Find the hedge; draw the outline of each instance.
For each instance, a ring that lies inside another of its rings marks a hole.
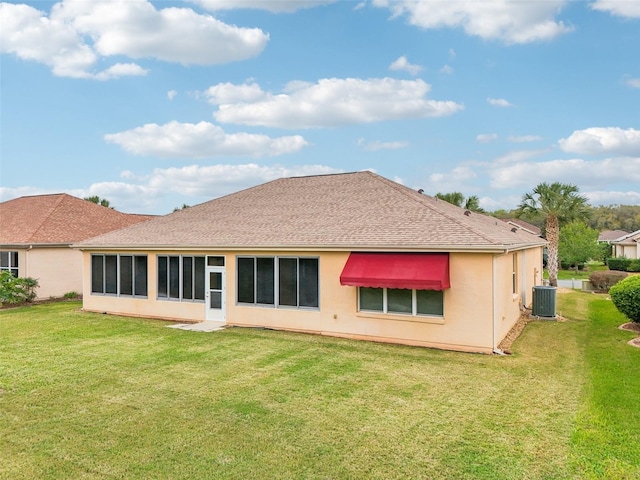
[[[632,275],[621,281],[610,289],[609,293],[613,302],[617,309],[627,317],[631,321],[640,323],[640,275]]]

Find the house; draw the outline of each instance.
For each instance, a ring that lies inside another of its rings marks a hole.
[[[622,230],[604,230],[599,233],[598,239],[598,243],[606,243],[610,244],[611,242],[616,240],[621,237],[627,235],[629,232]]]
[[[66,194],[52,194],[48,195],[25,196],[0,203],[0,269],[11,271],[15,276],[36,278],[40,284],[36,294],[39,299],[62,296],[68,292],[82,292],[82,253],[70,247],[72,243],[147,220],[153,216],[127,214]]]
[[[610,241],[610,243],[613,247],[613,257],[625,257],[631,259],[640,259],[640,230],[623,235],[614,240]]]
[[[524,307],[530,305],[532,288],[541,284],[543,239],[496,219],[460,208],[366,171],[362,172],[279,179],[74,245],[84,252],[84,310],[187,322],[215,322],[219,325],[267,328],[464,351],[489,353],[495,350],[520,317]]]

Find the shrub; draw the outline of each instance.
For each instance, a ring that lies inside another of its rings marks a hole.
[[[66,292],[63,296],[64,299],[71,300],[78,299],[80,296],[79,292],[71,291],[70,292]]]
[[[627,277],[627,273],[618,271],[607,270],[603,271],[595,271],[589,275],[589,280],[597,292],[608,292],[611,287],[615,285],[619,282]]]
[[[626,272],[631,260],[624,257],[618,257],[614,258],[611,258],[606,262],[610,270],[625,271]]]
[[[32,278],[16,278],[8,270],[2,270],[0,273],[0,302],[2,305],[9,304],[16,304],[33,301],[36,297],[36,289],[38,286],[38,281]]]
[[[627,271],[630,272],[640,272],[640,259],[635,259],[630,262],[627,268]]]
[[[627,317],[631,321],[640,323],[640,275],[633,275],[619,282],[619,283],[612,287],[609,293],[613,302],[617,309]]]

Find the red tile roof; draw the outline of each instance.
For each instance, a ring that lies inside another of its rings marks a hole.
[[[148,220],[154,216],[127,214],[66,194],[53,194],[49,195],[26,196],[0,203],[0,245],[10,245],[70,244]]]
[[[243,249],[247,248],[409,250],[499,250],[546,244],[544,240],[492,217],[468,211],[411,189],[370,172],[287,178],[279,179],[195,206],[78,244],[84,247],[107,248],[137,247],[141,248],[184,247]]]

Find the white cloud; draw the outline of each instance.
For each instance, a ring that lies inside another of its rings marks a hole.
[[[273,13],[290,13],[300,9],[311,8],[322,6],[335,2],[335,0],[244,0],[239,2],[238,0],[189,0],[193,3],[197,4],[206,9],[212,11],[239,9],[256,9],[269,11]]]
[[[572,27],[568,26],[555,18],[566,3],[566,0],[549,0],[542,2],[524,2],[508,0],[477,1],[461,0],[449,0],[445,2],[435,2],[431,0],[373,0],[373,6],[390,8],[394,17],[407,16],[410,24],[427,29],[461,27],[469,35],[487,39],[498,39],[510,44],[520,44],[553,39],[559,35],[572,31]]]
[[[640,183],[640,158],[627,157],[629,158],[614,158],[598,161],[588,161],[581,159],[555,160],[543,162],[522,162],[508,165],[498,164],[489,172],[491,179],[491,187],[496,188],[503,188],[528,187],[541,182],[553,182],[558,181],[583,186],[607,188],[616,183]]]
[[[539,157],[549,152],[542,150],[517,150],[508,152],[494,159],[492,163],[495,165],[512,164],[522,162],[530,158]]]
[[[497,134],[493,133],[491,134],[478,134],[476,137],[476,141],[480,143],[488,143],[496,140],[499,138]]]
[[[574,131],[567,139],[560,139],[558,143],[561,149],[566,152],[590,155],[604,154],[633,155],[640,155],[640,131],[632,128],[625,130],[615,127],[601,128],[595,127]]]
[[[448,65],[444,65],[444,66],[440,68],[439,73],[450,75],[451,74],[455,71],[454,70],[451,66]]]
[[[222,83],[209,87],[204,93],[204,95],[212,105],[219,105],[231,103],[243,103],[259,101],[267,97],[267,93],[263,91],[259,85],[255,83],[238,85],[230,83]]]
[[[362,138],[358,140],[358,145],[363,149],[367,151],[391,150],[395,150],[405,148],[408,146],[408,142],[399,141],[389,142],[383,142],[379,141],[367,142]]]
[[[218,122],[285,128],[303,128],[326,127],[401,119],[435,117],[450,115],[463,109],[463,105],[450,101],[436,101],[425,98],[431,87],[422,80],[398,80],[390,78],[368,79],[346,78],[348,79],[329,78],[320,80],[314,84],[303,82],[290,82],[280,94],[265,93],[260,89],[255,91],[256,101],[241,101],[219,104],[219,109],[214,112],[214,117]],[[229,91],[241,91],[243,86],[236,86],[236,90]],[[225,89],[229,90],[228,84],[223,84]]]
[[[412,75],[417,75],[424,68],[415,64],[411,64],[405,56],[401,56],[389,65],[389,69],[393,71],[405,71]]]
[[[476,173],[472,168],[462,165],[453,168],[449,173],[434,173],[429,176],[427,185],[423,187],[426,192],[434,192],[429,194],[433,195],[439,192],[443,193],[447,192],[468,190],[467,186],[465,186],[465,183],[477,177]]]
[[[625,1],[617,0],[598,0],[590,5],[592,9],[607,12],[617,16],[632,18],[640,18],[640,3],[635,0],[629,0]]]
[[[207,122],[202,122],[195,124],[172,121],[164,125],[150,124],[127,131],[105,135],[104,139],[108,142],[116,144],[132,154],[180,158],[207,158],[223,156],[250,156],[254,157],[273,156],[296,152],[307,146],[307,141],[300,135],[273,138],[260,134],[238,133],[225,133],[222,128]]]
[[[505,108],[514,106],[511,103],[505,99],[499,98],[487,98],[487,102],[491,105],[497,107]]]
[[[148,71],[136,64],[132,63],[118,63],[95,75],[94,78],[98,80],[106,80],[119,78],[123,76],[143,76],[147,75]]]
[[[640,205],[640,191],[592,191],[583,193],[588,199],[590,204],[594,206],[605,205]]]
[[[101,72],[95,72],[94,67],[100,58],[117,55],[132,58],[153,58],[164,61],[186,64],[210,65],[248,59],[261,53],[270,37],[258,28],[242,28],[224,23],[208,15],[201,15],[187,8],[166,8],[158,10],[146,0],[65,0],[53,5],[49,15],[30,6],[0,3],[0,45],[3,53],[12,53],[20,58],[46,64],[56,76],[79,78],[109,79],[125,75],[141,75],[147,73],[143,68],[131,63],[117,64]]]
[[[175,90],[171,90],[167,92],[167,96],[168,100],[172,100],[177,96],[178,92]]]
[[[633,88],[639,88],[640,90],[640,78],[628,78],[625,83],[629,86]]]
[[[514,143],[522,143],[533,142],[542,140],[542,137],[534,135],[525,135],[521,136],[510,136],[508,137],[508,141]]]

